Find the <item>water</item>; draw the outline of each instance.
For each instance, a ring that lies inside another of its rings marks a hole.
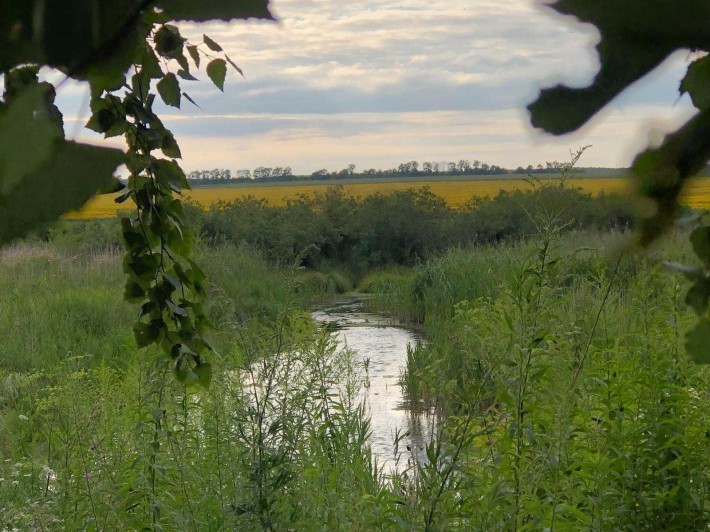
[[[371,420],[371,448],[379,463],[385,467],[385,472],[403,469],[411,463],[425,459],[425,446],[430,441],[435,425],[433,417],[426,414],[415,414],[407,407],[399,381],[400,374],[405,370],[408,345],[413,346],[422,339],[421,334],[401,326],[382,316],[364,312],[362,299],[348,298],[333,303],[312,313],[313,318],[318,322],[330,324],[335,330],[334,334],[342,344],[356,352],[363,360],[369,379],[369,386],[363,391]],[[395,447],[395,440],[398,434],[406,434],[399,443],[399,457]]]

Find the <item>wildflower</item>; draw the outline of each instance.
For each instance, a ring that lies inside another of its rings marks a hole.
[[[21,414],[18,416],[20,420],[24,421],[28,421],[29,420],[28,416],[24,415],[25,414]]]
[[[84,478],[91,479],[93,477],[93,473],[90,471],[86,471],[84,476],[86,477]]]

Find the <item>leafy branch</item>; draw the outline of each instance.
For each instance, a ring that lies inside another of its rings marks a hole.
[[[28,233],[66,213],[81,207],[93,194],[125,188],[116,202],[132,201],[136,211],[120,220],[126,252],[123,263],[126,275],[125,298],[140,304],[139,318],[133,329],[137,346],[159,345],[173,360],[176,377],[184,383],[210,385],[211,367],[203,355],[211,349],[203,335],[210,325],[203,309],[205,275],[191,257],[193,236],[184,219],[180,195],[190,186],[176,159],[182,158],[178,142],[152,109],[157,94],[168,106],[180,107],[183,98],[198,105],[180,86],[180,80],[196,80],[190,69],[199,70],[202,59],[207,59],[205,70],[212,83],[223,92],[228,63],[243,77],[243,71],[223,51],[219,44],[205,35],[200,44],[191,44],[170,21],[177,20],[201,21],[253,18],[271,19],[267,0],[117,0],[113,2],[78,0],[64,3],[0,1],[0,71],[4,75],[5,89],[0,105],[0,245]],[[70,78],[88,81],[91,89],[91,116],[85,127],[109,137],[124,136],[127,148],[123,151],[65,141],[61,111],[54,105],[55,87],[39,80],[39,69],[45,66],[54,67]],[[123,163],[130,171],[127,188],[111,175]]]

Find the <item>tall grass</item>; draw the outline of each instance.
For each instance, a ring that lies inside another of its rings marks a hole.
[[[408,269],[388,267],[363,278],[375,308],[422,325],[428,339],[410,349],[401,384],[412,409],[437,412],[439,423],[436,437],[424,450],[422,460],[385,476],[367,445],[370,428],[358,391],[365,384],[361,364],[351,352],[341,349],[303,310],[313,301],[350,284],[346,274],[336,271],[316,272],[276,266],[247,244],[200,246],[198,252],[210,278],[210,313],[217,326],[214,380],[209,390],[187,389],[175,382],[162,359],[149,350],[137,351],[129,330],[135,310],[121,302],[120,261],[109,244],[90,245],[72,232],[3,251],[0,261],[0,456],[0,520],[7,529],[294,530],[697,530],[709,527],[710,373],[687,361],[682,340],[692,318],[684,302],[685,281],[662,269],[659,258],[687,261],[692,254],[680,235],[672,235],[650,256],[619,255],[623,234],[561,233],[554,224],[538,224],[540,234],[533,240],[453,250]]]
[[[430,446],[428,462],[416,478],[415,498],[410,500],[408,520],[423,529],[638,529],[642,530],[697,529],[706,527],[710,519],[706,503],[709,484],[707,461],[708,371],[686,360],[682,340],[691,319],[683,299],[685,283],[646,258],[612,256],[607,251],[618,238],[558,237],[553,231],[530,243],[500,251],[489,275],[476,285],[488,287],[478,293],[464,274],[452,275],[450,255],[416,269],[399,287],[411,293],[398,301],[411,301],[429,331],[429,341],[411,350],[403,380],[410,401],[436,407],[443,415],[439,440]],[[461,269],[470,268],[472,277],[481,278],[481,250],[459,251]],[[680,235],[666,241],[659,255],[686,260],[690,254]],[[431,279],[421,292],[419,279]],[[461,278],[463,285],[449,282]]]
[[[55,243],[33,242],[4,251],[0,265],[3,348],[0,369],[0,522],[9,529],[209,530],[369,528],[371,524],[388,520],[387,512],[361,513],[359,505],[370,506],[383,490],[381,476],[366,444],[370,428],[358,395],[361,384],[361,366],[353,354],[338,347],[327,333],[317,331],[305,309],[313,298],[326,296],[331,285],[311,281],[311,273],[271,267],[255,251],[229,246],[199,250],[210,281],[212,320],[218,325],[213,339],[219,353],[215,358],[215,378],[208,392],[189,389],[177,384],[161,355],[136,348],[130,331],[135,310],[122,302],[120,259],[109,249],[78,257]]]

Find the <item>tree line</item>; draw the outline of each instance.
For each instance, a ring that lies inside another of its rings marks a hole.
[[[217,184],[263,182],[282,182],[304,180],[329,180],[352,179],[372,177],[383,178],[432,176],[497,175],[514,174],[523,175],[560,174],[568,164],[555,161],[524,167],[520,166],[513,170],[496,165],[491,165],[481,161],[461,159],[457,162],[439,161],[425,161],[421,164],[417,161],[409,161],[389,169],[365,169],[358,171],[355,164],[350,164],[341,170],[333,171],[323,168],[309,174],[301,175],[294,174],[291,167],[268,167],[260,166],[253,169],[241,169],[233,172],[228,169],[217,168],[210,170],[197,170],[186,175],[190,185]]]

